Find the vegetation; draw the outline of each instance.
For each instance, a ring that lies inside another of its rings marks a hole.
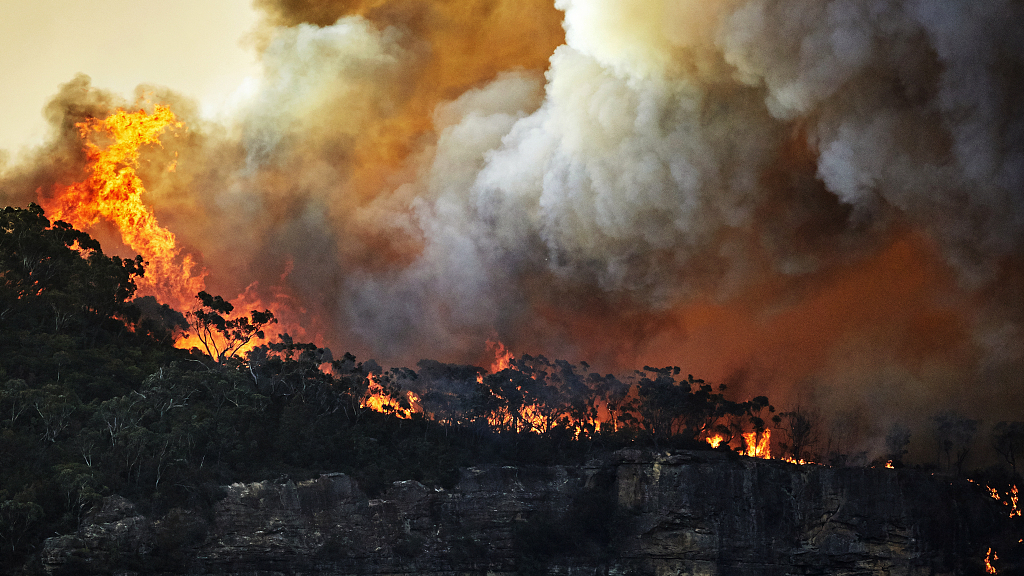
[[[459,467],[488,463],[578,463],[594,452],[631,445],[709,449],[705,437],[722,435],[725,447],[748,431],[765,432],[774,409],[763,395],[743,403],[726,399],[724,386],[714,387],[674,367],[642,369],[623,378],[591,372],[588,365],[524,355],[493,375],[478,367],[423,360],[414,369],[382,367],[281,335],[273,342],[242,351],[276,321],[269,310],[240,315],[223,298],[200,292],[196,308],[183,315],[148,298],[134,299],[137,279],[145,273],[143,260],[105,256],[96,240],[62,222],[50,223],[38,206],[5,209],[0,214],[0,566],[14,566],[39,549],[45,536],[75,531],[103,496],[118,494],[132,499],[146,512],[208,511],[223,484],[289,475],[296,479],[344,471],[372,495],[403,478],[451,488]],[[573,549],[601,551],[609,539],[601,519],[611,512],[606,484],[576,502],[567,517],[548,520],[575,528],[560,535]],[[942,458],[961,469],[975,423],[947,415],[936,420]],[[810,413],[799,410],[774,416],[794,455],[807,455],[816,433]],[[539,522],[516,536],[527,557],[541,564],[549,554],[550,525]],[[992,443],[1016,472],[1016,458],[1024,450],[1020,422],[998,426]],[[205,350],[174,348],[175,332],[187,327]],[[901,435],[893,441],[893,452],[901,451],[907,440]],[[418,543],[409,541],[406,552],[414,555]],[[384,399],[374,410],[370,395]]]

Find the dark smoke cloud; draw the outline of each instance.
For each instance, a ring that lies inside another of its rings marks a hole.
[[[179,104],[188,132],[166,137],[144,175],[157,217],[207,264],[211,289],[230,296],[256,279],[261,289],[286,295],[314,333],[336,347],[410,366],[423,356],[458,362],[481,362],[486,338],[498,337],[515,350],[586,360],[605,370],[669,363],[749,393],[773,393],[779,402],[816,404],[833,421],[863,422],[861,444],[881,444],[891,422],[902,418],[923,428],[934,411],[950,406],[993,420],[1020,417],[1024,350],[1024,32],[1019,1],[733,0],[711,3],[679,0],[423,1],[411,0],[259,1],[267,19],[256,34],[264,75],[241,90],[232,116],[217,123],[197,117],[195,107],[166,89],[150,89],[150,100]],[[19,203],[60,181],[73,181],[82,161],[73,122],[122,103],[77,77],[48,106],[54,135],[31,164],[6,167],[0,194]],[[161,170],[177,153],[177,172]]]

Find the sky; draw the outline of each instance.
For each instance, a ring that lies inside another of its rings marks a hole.
[[[221,105],[246,77],[258,73],[255,50],[244,41],[258,19],[250,0],[177,0],[171,3],[141,0],[0,0],[0,135],[0,148],[14,154],[21,148],[42,143],[48,129],[41,110],[62,84],[81,72],[91,77],[94,84],[130,98],[139,83],[169,86],[200,101],[211,112]]]

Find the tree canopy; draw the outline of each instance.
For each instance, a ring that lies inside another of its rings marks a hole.
[[[240,315],[225,298],[200,291],[195,308],[182,314],[150,298],[133,299],[145,262],[105,255],[95,240],[63,222],[49,222],[38,205],[22,209],[6,207],[0,217],[0,567],[13,566],[54,532],[72,532],[103,496],[118,494],[142,501],[157,512],[173,508],[207,509],[217,497],[218,485],[289,475],[308,478],[328,471],[349,473],[371,494],[398,480],[412,479],[438,486],[451,486],[460,467],[488,463],[580,463],[595,451],[640,446],[712,449],[703,441],[713,434],[724,437],[724,447],[747,431],[765,433],[764,411],[775,412],[764,395],[740,402],[725,398],[725,385],[716,387],[675,367],[645,367],[623,377],[595,372],[585,363],[523,355],[495,374],[480,367],[422,360],[415,369],[387,368],[281,334],[267,341],[265,331],[277,321],[269,309]],[[965,429],[976,424],[947,417],[937,421],[943,456],[961,466],[966,454]],[[775,424],[789,423],[787,439],[793,454],[805,454],[814,434],[800,409],[774,417]],[[1023,445],[1019,423],[1002,423],[995,432],[992,444],[1014,469]],[[188,327],[205,349],[180,350],[173,346],[177,331]]]

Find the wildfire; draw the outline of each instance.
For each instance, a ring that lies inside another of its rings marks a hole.
[[[755,431],[742,434],[743,442],[741,453],[746,456],[755,458],[768,459],[772,459],[771,448],[771,429],[766,429],[759,434]],[[704,439],[713,448],[718,448],[724,441],[724,436],[717,434]],[[779,459],[786,462],[799,465],[816,464],[814,461],[803,459],[798,459],[788,456],[784,456]]]
[[[489,369],[490,373],[497,373],[510,367],[514,357],[512,353],[506,348],[502,342],[488,339],[486,343],[487,349],[493,353],[495,358]]]
[[[1019,517],[1023,514],[1018,506],[1019,495],[1017,486],[1013,485],[1009,496],[1011,509],[1010,513],[1010,517]]]
[[[1009,516],[1010,518],[1022,516],[1022,511],[1019,506],[1019,491],[1017,485],[1012,485],[1006,493],[1005,497],[1001,494],[999,490],[990,486],[986,486],[989,492],[990,497],[1010,507]]]
[[[137,280],[138,296],[153,296],[160,302],[182,311],[195,308],[197,294],[204,289],[207,272],[198,265],[190,254],[181,252],[174,233],[159,225],[153,211],[142,201],[146,189],[136,171],[142,148],[148,145],[160,145],[160,137],[168,128],[179,129],[185,127],[167,106],[157,104],[151,114],[141,110],[132,113],[119,109],[103,120],[92,118],[76,124],[88,159],[86,180],[65,187],[57,186],[52,200],[40,199],[52,220],[63,220],[81,230],[86,230],[102,219],[115,225],[124,243],[145,260],[145,275]],[[233,299],[239,314],[266,307],[256,292],[256,282]],[[294,312],[282,290],[275,289],[272,307],[281,316],[291,316]],[[185,333],[179,336],[174,345],[180,348],[200,346],[198,335]],[[305,330],[296,320],[281,323],[281,330],[293,334],[304,334]],[[253,340],[237,351],[243,353],[259,344],[259,340]],[[281,276],[282,285],[291,267]],[[110,142],[101,146],[97,139]],[[167,170],[174,171],[174,163]]]
[[[160,145],[159,137],[168,127],[179,128],[183,126],[167,106],[157,105],[152,113],[118,110],[103,120],[92,119],[76,124],[82,138],[88,160],[86,180],[64,187],[57,187],[57,193],[52,200],[42,202],[53,220],[64,220],[79,229],[86,230],[102,218],[116,226],[125,244],[141,256],[147,264],[145,277],[138,279],[139,295],[152,295],[162,302],[181,309],[191,306],[196,293],[203,289],[206,272],[200,269],[190,255],[181,253],[173,233],[159,225],[153,213],[141,200],[145,189],[136,171],[142,146],[151,144]],[[95,140],[99,134],[111,139],[109,144],[100,147]]]
[[[422,413],[422,408],[420,404],[420,398],[410,390],[405,392],[409,407],[405,409],[394,396],[388,393],[380,383],[378,376],[368,375],[369,384],[366,394],[361,404],[363,408],[387,414],[392,414],[401,419],[411,419],[413,413]]]
[[[992,564],[992,562],[998,560],[998,556],[992,548],[988,548],[986,556],[984,560],[985,564],[985,570],[986,574],[997,574],[997,570]]]
[[[611,423],[607,407],[595,409],[593,419],[586,422],[572,421],[567,414],[545,408],[544,403],[534,403],[528,389],[530,384],[528,380],[520,384],[519,395],[515,401],[495,409],[485,416],[491,428],[500,431],[513,431],[519,433],[545,433],[557,426],[567,426],[577,439],[587,433],[599,431],[604,423]],[[361,405],[365,408],[396,416],[403,419],[410,419],[413,414],[422,414],[428,418],[433,418],[432,414],[424,412],[418,396],[409,390],[404,392],[408,407],[403,407],[400,400],[402,392],[383,384],[383,377],[370,374],[368,387]],[[751,458],[772,459],[771,446],[771,429],[741,433],[740,453]],[[488,373],[493,376],[512,366],[514,357],[500,341],[487,340],[487,347],[495,356]],[[488,382],[484,373],[479,373],[476,382],[500,388],[504,385],[514,385],[515,379],[511,376],[506,383]],[[722,434],[715,434],[704,439],[714,449],[727,442]],[[810,461],[785,457],[785,461],[799,465],[815,463]]]
[[[564,412],[560,412],[531,399],[528,382],[520,384],[526,388],[519,390],[520,397],[515,401],[495,409],[486,415],[487,422],[494,430],[544,434],[558,426],[566,426],[575,438],[601,430],[603,424],[613,423],[607,406],[595,405],[593,415],[585,421],[575,421]],[[410,419],[415,413],[431,419],[435,416],[424,411],[419,397],[412,391],[403,391],[386,383],[383,376],[370,374],[368,378],[368,387],[360,404],[364,408],[386,414],[391,414],[403,419]],[[753,458],[771,459],[771,429],[742,434],[742,454]],[[500,341],[487,340],[487,349],[495,356],[488,371],[477,375],[477,383],[485,384],[485,373],[495,375],[511,367],[515,358]],[[715,449],[725,443],[725,437],[719,433],[704,440]],[[493,386],[514,385],[514,377],[506,383],[487,382]],[[789,459],[788,461],[799,464],[811,463]]]
[[[771,459],[771,450],[770,441],[771,433],[770,429],[766,429],[760,434],[755,431],[742,434],[746,447],[745,456],[766,459]]]

